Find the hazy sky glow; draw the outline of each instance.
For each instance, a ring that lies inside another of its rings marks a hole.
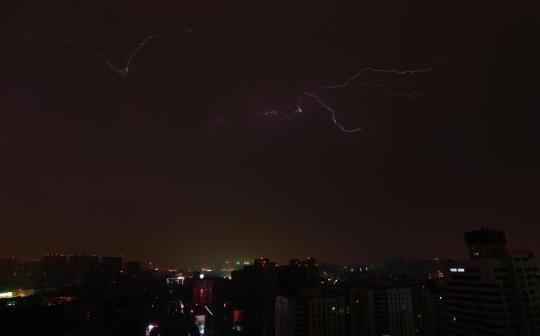
[[[538,45],[539,20],[527,6],[460,0],[449,3],[367,0],[348,5],[324,1],[274,1],[255,6],[254,1],[96,1],[81,3],[65,0],[10,0],[0,4],[0,155],[0,221],[3,235],[0,254],[33,258],[49,252],[124,254],[130,258],[168,263],[266,255],[279,261],[310,254],[322,260],[348,262],[402,258],[464,255],[462,231],[483,226],[506,230],[510,246],[536,250],[538,243],[539,173],[538,147],[540,143]],[[353,76],[366,67],[378,69],[430,69],[416,73],[373,71]],[[366,132],[346,133],[338,125],[349,131],[359,128]],[[129,62],[129,73],[118,74],[123,68]],[[144,42],[145,37],[167,31]],[[332,89],[323,87],[348,83]]]

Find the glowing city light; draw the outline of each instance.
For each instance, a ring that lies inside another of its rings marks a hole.
[[[0,293],[0,299],[11,298],[13,298],[13,292],[9,291],[11,292],[4,292]]]
[[[153,330],[159,327],[158,326],[158,325],[154,323],[150,323],[150,325],[149,323],[146,329],[146,336],[150,336]]]

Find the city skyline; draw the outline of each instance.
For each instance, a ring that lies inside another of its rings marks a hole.
[[[512,252],[506,242],[512,240],[502,231],[482,228],[464,232],[461,242],[469,252],[467,258],[458,260],[446,259],[387,262],[383,265],[330,265],[311,257],[291,260],[286,264],[279,264],[268,258],[260,257],[250,261],[227,263],[217,269],[164,269],[134,261],[126,261],[123,256],[70,255],[54,254],[45,256],[37,262],[27,262],[0,257],[0,318],[6,330],[33,336],[40,329],[47,335],[83,335],[87,334],[165,336],[169,335],[250,336],[300,336],[318,334],[337,336],[438,336],[506,333],[525,336],[537,334],[540,329],[540,310],[538,303],[540,283],[539,262],[533,253],[522,248]],[[48,315],[55,318],[42,319]]]
[[[277,259],[270,255],[250,256],[240,256],[210,260],[189,261],[175,262],[165,262],[161,263],[150,258],[137,259],[123,254],[110,255],[91,253],[55,252],[32,258],[22,258],[12,255],[6,255],[0,256],[0,259],[12,259],[18,262],[36,262],[47,256],[58,256],[67,258],[74,257],[120,258],[127,262],[138,262],[144,267],[150,269],[196,271],[206,272],[210,274],[213,272],[220,272],[227,270],[240,269],[245,266],[253,265],[255,261],[268,258],[280,266],[289,264],[302,258],[308,260],[313,259],[324,265],[336,265],[356,267],[383,268],[388,264],[404,262],[413,262],[461,261],[470,257],[470,249],[464,245],[462,255],[442,256],[420,256],[416,258],[392,258],[381,260],[357,260],[350,262],[346,262],[342,260],[328,260],[320,259],[314,255],[300,256],[298,255],[290,256],[285,259]],[[510,238],[510,243],[507,251],[516,252],[529,251],[534,254],[533,250],[524,246],[512,248],[512,238]],[[481,232],[484,230],[492,231],[492,228],[475,228],[473,232],[477,231]]]

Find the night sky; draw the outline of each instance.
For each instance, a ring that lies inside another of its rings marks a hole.
[[[533,1],[437,1],[359,0],[349,4],[332,1],[219,1],[3,0],[0,5],[0,220],[2,231],[0,254],[30,259],[51,252],[123,254],[128,258],[167,263],[209,261],[266,255],[279,261],[310,255],[326,261],[347,262],[381,261],[390,258],[464,257],[463,230],[486,227],[506,230],[512,248],[527,248],[540,253],[540,113],[540,17]],[[407,73],[367,71],[342,88],[326,89],[322,87],[343,82],[365,67],[422,71]],[[122,68],[138,45],[149,35],[170,31],[147,42],[132,60],[126,76],[114,71],[111,67]],[[336,112],[336,125],[329,110],[306,93],[313,94]],[[362,128],[362,132],[345,133],[339,126],[349,129]]]

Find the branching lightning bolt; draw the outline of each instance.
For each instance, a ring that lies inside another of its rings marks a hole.
[[[348,128],[341,124],[337,119],[336,115],[336,111],[325,102],[319,97],[316,95],[312,93],[308,92],[304,92],[304,96],[305,95],[311,98],[315,101],[321,106],[325,109],[330,112],[331,116],[331,119],[334,125],[336,126],[342,131],[349,134],[352,133],[366,133],[363,129],[359,128]]]
[[[368,134],[370,133],[359,127],[353,128],[348,128],[339,122],[337,118],[335,109],[332,107],[319,96],[311,92],[304,91],[302,95],[309,97],[317,103],[327,111],[330,112],[332,123],[342,131],[349,134],[360,133]],[[422,94],[414,94],[396,91],[390,87],[379,83],[361,83],[357,85],[368,87],[381,89],[394,96],[415,99],[419,98]],[[300,103],[301,99],[300,96],[297,101],[297,107],[293,111],[286,114],[283,114],[275,110],[271,110],[263,113],[264,117],[273,116],[282,116],[289,117],[298,113],[302,113],[304,111]]]
[[[414,69],[401,70],[397,68],[392,68],[390,69],[384,68],[366,67],[361,69],[353,75],[342,82],[328,85],[324,85],[320,88],[325,89],[336,89],[343,88],[348,86],[354,81],[362,75],[368,73],[379,73],[392,74],[400,76],[409,75],[413,75],[425,73],[433,71],[436,67],[449,61],[452,56],[447,56],[437,60],[427,67],[424,68]],[[454,55],[459,50],[453,52]]]
[[[278,112],[274,110],[267,111],[262,114],[265,116],[282,116],[289,117],[295,114],[302,113],[304,111],[301,105],[301,97],[306,96],[313,100],[327,111],[330,112],[331,119],[334,125],[338,127],[342,131],[346,133],[367,133],[366,131],[360,128],[348,128],[341,124],[337,119],[336,112],[334,108],[333,108],[321,98],[315,94],[310,92],[305,91],[297,100],[297,106],[294,110],[287,114],[283,114]]]
[[[448,62],[452,57],[462,49],[456,49],[451,55],[438,59],[428,66],[423,68],[402,70],[397,68],[386,68],[366,67],[361,69],[353,75],[342,82],[332,84],[319,86],[323,90],[331,90],[345,88],[349,86],[363,75],[369,73],[377,73],[390,74],[398,76],[416,75],[431,72],[441,65]],[[348,134],[357,133],[369,133],[359,127],[353,128],[348,128],[339,122],[337,118],[335,109],[333,108],[319,96],[311,92],[304,91],[303,95],[308,96],[316,102],[323,108],[330,113],[331,117],[332,123],[343,132]],[[416,99],[422,96],[422,94],[397,91],[388,85],[377,82],[363,82],[356,85],[360,86],[380,89],[393,96],[412,99]],[[277,116],[281,115],[278,111],[273,110],[264,113],[265,116]],[[298,101],[297,109],[292,113],[303,111]]]
[[[384,68],[368,67],[364,67],[342,82],[324,85],[319,86],[319,90],[334,90],[348,87],[363,75],[370,73],[389,74],[397,76],[409,76],[427,73],[433,71],[439,66],[449,61],[455,53],[459,52],[460,48],[448,56],[438,59],[427,67],[415,69]],[[131,66],[139,54],[153,41],[181,30],[187,33],[200,33],[204,31],[190,28],[177,27],[146,36],[128,56],[125,62],[119,66],[114,64],[108,57],[103,54],[92,52],[91,55],[100,58],[109,69],[121,76],[125,77],[129,75]],[[306,96],[310,98],[314,101],[330,114],[332,123],[341,131],[348,134],[369,133],[360,127],[348,128],[339,122],[337,116],[336,110],[326,102],[318,95],[310,91],[305,91],[298,97],[296,108],[288,113],[281,113],[275,110],[266,111],[262,115],[266,117],[279,116],[290,117],[304,111],[301,105],[301,97]],[[386,84],[378,82],[360,82],[355,85],[379,89],[393,96],[412,99],[416,99],[422,96],[422,94],[398,91]],[[80,43],[72,40],[62,40],[65,42],[80,45]]]
[[[92,52],[90,54],[101,59],[109,69],[122,76],[127,76],[130,71],[130,67],[136,58],[140,53],[144,49],[154,40],[179,31],[182,31],[189,34],[194,33],[201,33],[204,31],[190,28],[178,27],[174,28],[170,29],[149,35],[145,37],[129,55],[125,63],[120,66],[115,65],[108,57],[103,54]],[[81,44],[77,42],[72,40],[64,40],[60,42],[72,43],[80,45]]]
[[[402,97],[412,99],[416,99],[422,96],[422,94],[416,93],[412,93],[397,91],[389,86],[379,83],[360,83],[356,85],[367,87],[380,89],[385,91],[389,94],[396,97]]]

